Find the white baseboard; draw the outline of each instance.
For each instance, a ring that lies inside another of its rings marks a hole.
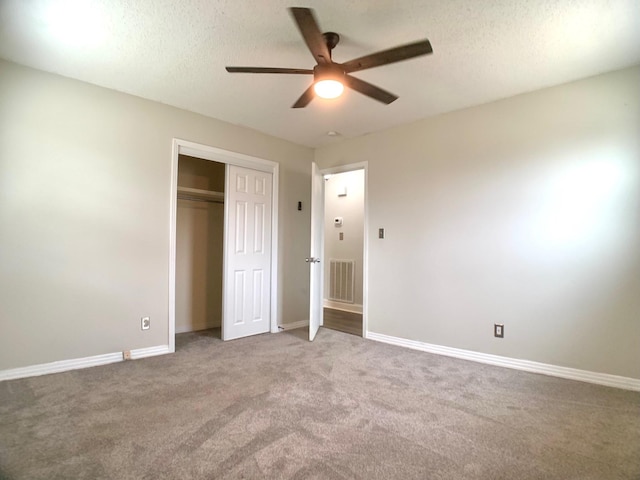
[[[583,370],[506,357],[425,343],[386,335],[373,332],[366,332],[366,338],[372,340],[422,351],[447,356],[493,365],[547,375],[624,389],[629,390],[640,391],[640,380],[626,377]]]
[[[56,373],[114,363],[124,361],[122,352],[116,352],[88,357],[59,361],[36,365],[5,370],[0,370],[0,381],[37,376],[54,373]],[[131,359],[137,359],[170,353],[168,345],[157,346],[131,350]]]
[[[323,307],[338,310],[354,313],[363,313],[363,305],[351,304],[335,301],[324,299],[323,302]]]
[[[162,345],[158,346],[144,348],[131,350],[131,358],[132,360],[171,353],[172,353],[169,348],[169,345]]]
[[[302,320],[294,322],[288,323],[287,323],[280,325],[279,326],[280,331],[290,330],[299,328],[306,327],[309,325],[309,320]]]

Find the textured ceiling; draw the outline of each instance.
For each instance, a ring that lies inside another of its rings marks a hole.
[[[640,0],[375,0],[311,1],[294,4],[289,0],[0,0],[0,58],[172,105],[312,147],[384,129],[442,113],[578,79],[640,63]],[[315,64],[286,8],[301,5],[314,8],[322,30],[339,32],[342,40],[333,53],[338,62],[425,38],[430,39],[435,54],[353,74],[401,97],[388,107],[351,90],[337,100],[314,100],[305,110],[289,108],[311,82],[311,76],[231,74],[223,70],[226,65],[312,68]],[[340,133],[337,137],[326,136],[328,130]]]

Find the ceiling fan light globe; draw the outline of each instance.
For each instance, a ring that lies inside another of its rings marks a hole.
[[[317,96],[327,99],[331,99],[339,97],[343,93],[344,89],[343,84],[336,80],[332,80],[323,80],[317,81],[314,85],[314,90]]]

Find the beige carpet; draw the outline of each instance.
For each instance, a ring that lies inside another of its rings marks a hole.
[[[51,375],[0,383],[0,477],[4,479],[504,479],[640,479],[640,394],[458,360],[368,341],[352,335],[321,329],[314,344],[305,340],[306,330],[264,335],[223,343],[210,333],[180,334],[176,354]]]

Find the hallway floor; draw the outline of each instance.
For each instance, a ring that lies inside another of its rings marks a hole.
[[[361,313],[355,313],[329,308],[324,308],[324,318],[323,327],[355,335],[362,337],[363,327],[362,328],[363,317]]]

